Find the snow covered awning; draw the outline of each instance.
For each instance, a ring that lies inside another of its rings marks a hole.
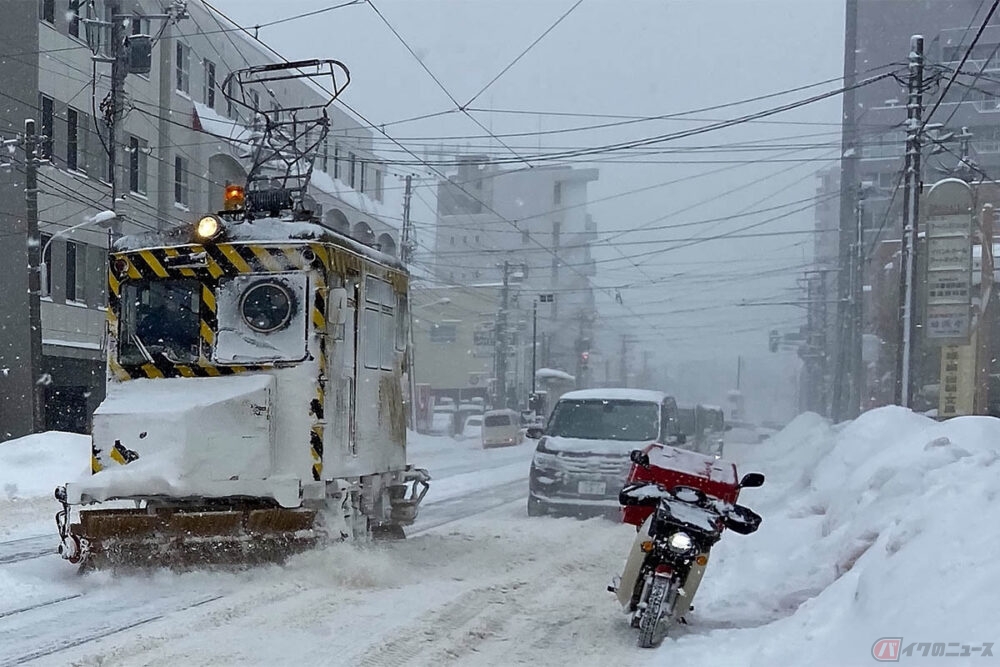
[[[558,379],[570,382],[575,382],[576,377],[558,369],[543,368],[536,371],[535,376],[538,379]]]

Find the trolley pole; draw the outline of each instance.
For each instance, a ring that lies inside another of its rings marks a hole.
[[[896,403],[910,408],[913,388],[913,349],[916,330],[915,305],[916,259],[917,250],[919,205],[921,186],[921,150],[922,136],[924,44],[922,35],[913,35],[910,42],[907,114],[907,130],[904,176],[903,225],[901,240],[900,279],[900,333],[898,343],[897,362]]]

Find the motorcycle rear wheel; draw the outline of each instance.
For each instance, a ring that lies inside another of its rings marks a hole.
[[[638,645],[642,648],[652,648],[658,646],[666,636],[668,628],[666,623],[661,621],[662,616],[668,611],[666,607],[669,590],[669,581],[661,577],[654,577],[650,585],[649,593],[646,601],[647,605],[643,611],[639,623],[639,634]]]

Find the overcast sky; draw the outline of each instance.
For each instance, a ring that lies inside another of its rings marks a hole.
[[[472,107],[642,116],[672,113],[740,100],[840,77],[843,57],[844,0],[627,1],[586,0],[474,103]],[[635,233],[617,240],[644,244],[594,248],[600,267],[595,283],[608,288],[683,273],[672,281],[622,291],[626,305],[648,316],[631,326],[647,330],[662,325],[660,359],[745,354],[753,356],[765,351],[771,325],[789,332],[804,320],[804,309],[792,307],[735,307],[738,300],[796,299],[795,280],[810,254],[811,236],[797,235],[717,241],[650,255],[650,250],[670,247],[654,241],[723,233],[802,206],[724,222]],[[591,210],[602,233],[637,226],[682,209],[656,224],[682,223],[778,206],[810,197],[816,190],[815,170],[836,164],[841,100],[835,98],[772,118],[778,123],[751,123],[666,144],[663,148],[757,141],[820,145],[813,150],[659,155],[655,159],[681,161],[786,160],[753,165],[717,163],[628,165],[599,163],[600,180],[591,186],[594,199],[682,178],[683,182],[594,204]],[[448,91],[463,105],[573,4],[575,0],[375,0],[375,4]],[[454,108],[454,103],[417,63],[368,4],[361,4],[259,30],[260,37],[289,59],[332,57],[346,62],[353,80],[343,99],[374,123],[384,123]],[[607,130],[547,135],[540,147],[596,145],[662,134],[791,102],[838,87],[836,81],[785,96],[696,115],[688,119],[638,123]],[[214,0],[213,4],[241,25],[251,26],[331,5],[330,1]],[[465,114],[454,113],[428,120],[386,127],[389,133],[414,146],[425,138],[484,134]],[[610,120],[476,112],[476,117],[494,133],[552,130]],[[811,208],[751,231],[770,232],[812,228]],[[538,150],[539,138],[509,141],[517,149]],[[614,313],[613,292],[598,292],[604,312]],[[432,211],[417,208],[420,223],[432,222]],[[495,142],[469,138],[468,143],[501,149]],[[419,196],[432,204],[434,191],[427,188]],[[674,313],[710,304],[716,307],[696,312]],[[729,167],[713,176],[693,176]],[[640,258],[624,259],[624,255],[648,253]]]

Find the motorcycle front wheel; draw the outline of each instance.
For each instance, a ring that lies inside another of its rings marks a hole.
[[[641,615],[639,622],[639,634],[638,645],[642,648],[652,648],[658,646],[667,635],[667,624],[660,621],[668,609],[669,580],[662,577],[653,577],[646,602],[646,606]]]

